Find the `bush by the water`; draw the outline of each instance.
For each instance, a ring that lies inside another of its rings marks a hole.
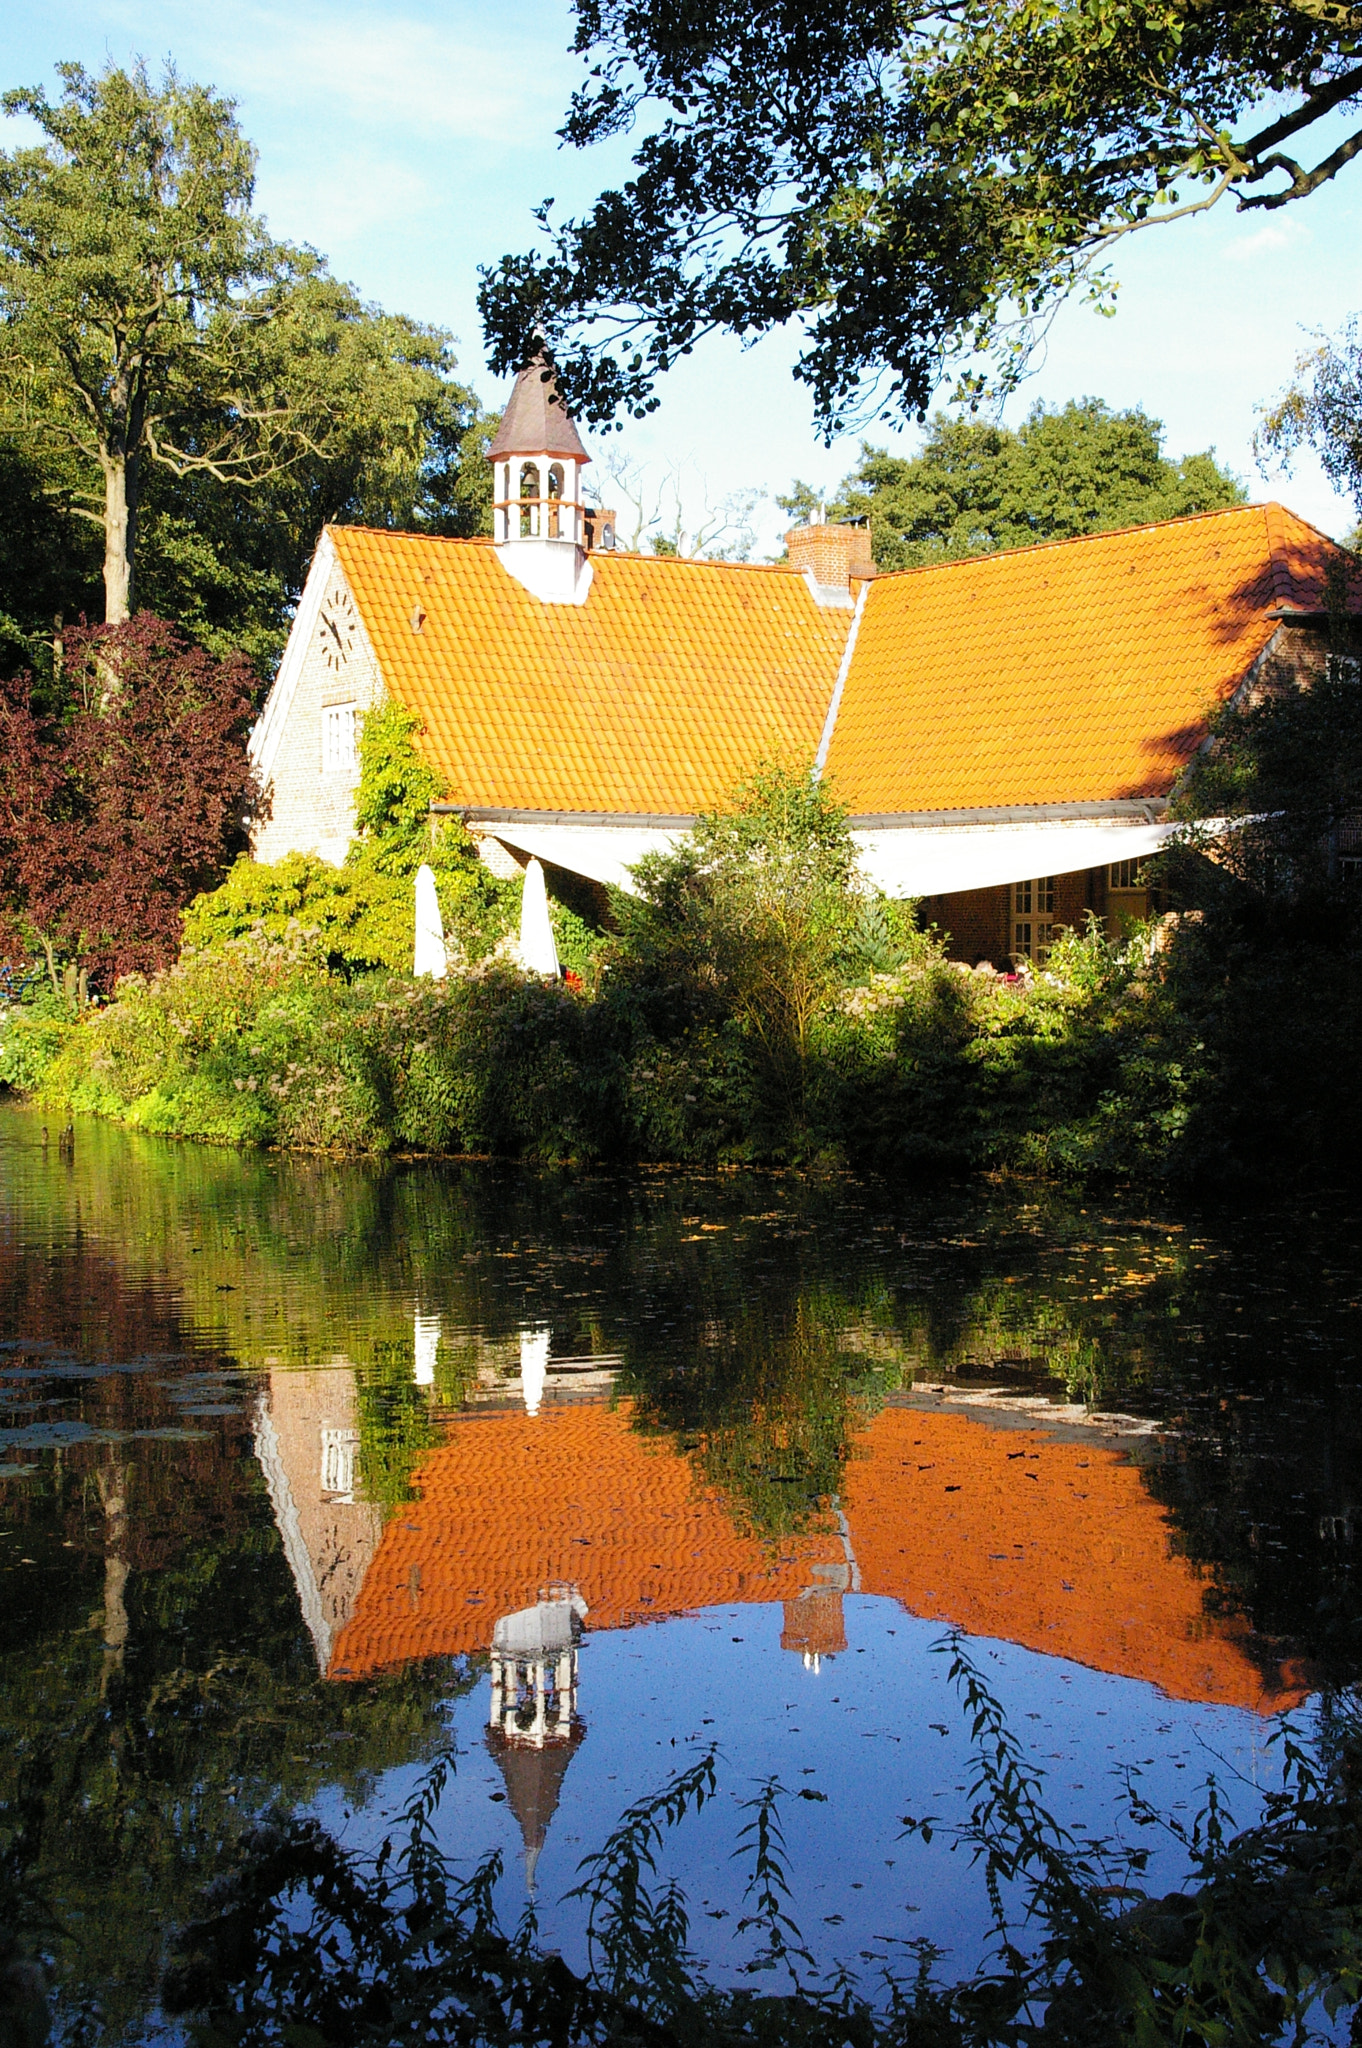
[[[519,886],[492,879],[459,824],[430,832],[434,779],[414,752],[411,719],[393,709],[365,722],[359,838],[343,868],[295,855],[271,868],[241,862],[223,886],[190,906],[179,963],[152,980],[129,978],[103,1013],[17,1006],[0,1016],[0,1079],[57,1109],[95,1112],[158,1131],[225,1141],[378,1153],[398,1148],[582,1159],[1016,1168],[1156,1177],[1353,1169],[1362,1143],[1362,1102],[1349,1040],[1362,989],[1362,911],[1348,865],[1329,854],[1362,786],[1362,727],[1350,665],[1338,661],[1312,692],[1279,693],[1222,721],[1219,751],[1185,797],[1189,813],[1235,806],[1259,819],[1233,838],[1178,854],[1164,879],[1184,908],[1117,945],[1096,926],[1060,935],[1042,971],[1012,976],[948,961],[943,937],[859,879],[847,819],[825,784],[779,769],[762,770],[673,853],[640,863],[637,894],[614,893],[609,930],[551,905],[572,986],[525,977],[505,957],[519,911]],[[409,974],[414,872],[424,858],[434,867],[456,968],[445,983]]]
[[[829,794],[800,775],[763,772],[675,854],[642,864],[639,896],[616,898],[616,931],[577,934],[580,987],[529,979],[490,950],[514,900],[452,835],[433,849],[463,970],[440,984],[398,970],[410,936],[411,872],[430,847],[425,826],[377,831],[340,871],[296,858],[273,869],[244,867],[190,910],[181,961],[153,980],[128,979],[107,1011],[61,1022],[13,1012],[0,1039],[0,1076],[58,1108],[109,1115],[152,1130],[235,1142],[379,1152],[397,1147],[577,1158],[979,1163],[1098,1163],[1108,1137],[1101,1110],[1150,1002],[1135,954],[1116,952],[1098,932],[1061,937],[1043,974],[1009,977],[948,963],[938,935],[918,929],[910,906],[879,899],[857,880],[846,819]],[[1180,1114],[1176,1094],[1145,1104],[1145,1141],[1164,1148]]]

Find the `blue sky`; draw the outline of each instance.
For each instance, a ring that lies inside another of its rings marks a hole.
[[[551,193],[564,209],[585,202],[624,165],[618,144],[582,155],[561,152],[553,134],[578,73],[565,0],[447,0],[365,5],[362,0],[218,0],[47,0],[43,8],[11,6],[0,20],[0,80],[5,86],[52,81],[52,65],[70,56],[94,68],[141,54],[231,94],[260,155],[258,202],[278,234],[315,245],[371,300],[448,327],[459,337],[462,370],[489,404],[502,393],[485,368],[475,304],[476,266],[532,241],[531,208]],[[1362,168],[1302,206],[1269,216],[1215,214],[1133,238],[1120,254],[1121,308],[1111,321],[1073,304],[1058,315],[1042,367],[1005,415],[1015,421],[1034,400],[1094,394],[1119,407],[1140,404],[1165,422],[1172,455],[1212,445],[1258,496],[1278,495],[1331,532],[1347,532],[1357,516],[1307,461],[1289,479],[1262,479],[1250,451],[1256,407],[1284,384],[1312,329],[1332,330],[1362,305]],[[691,508],[747,486],[782,491],[796,473],[822,488],[834,485],[855,460],[857,436],[824,449],[812,434],[807,394],[790,378],[794,342],[777,336],[746,352],[723,340],[707,344],[666,382],[660,412],[624,436],[625,451],[654,470],[681,464]],[[760,523],[762,551],[773,549],[783,519],[769,503]],[[872,438],[913,448],[917,436],[876,429]]]

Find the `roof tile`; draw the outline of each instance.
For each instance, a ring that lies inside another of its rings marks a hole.
[[[870,585],[828,759],[837,795],[858,815],[1165,796],[1204,738],[1209,717],[1242,680],[1277,628],[1275,607],[1319,608],[1336,545],[1280,506],[1269,504],[955,562],[879,578]],[[804,762],[816,748],[848,634],[850,614],[816,606],[803,579],[788,569],[601,553],[583,606],[541,604],[505,570],[490,544],[339,526],[329,530],[391,693],[423,720],[426,750],[452,801],[480,808],[687,815],[719,803],[764,756]],[[419,635],[410,626],[417,597],[426,616]]]

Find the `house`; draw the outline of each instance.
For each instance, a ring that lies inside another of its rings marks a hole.
[[[646,850],[669,846],[762,760],[813,761],[849,809],[865,872],[889,894],[919,896],[960,957],[1043,960],[1055,926],[1144,913],[1141,863],[1169,837],[1168,805],[1220,706],[1270,671],[1317,672],[1327,655],[1330,572],[1352,558],[1280,504],[1262,504],[881,576],[873,571],[865,529],[828,523],[793,530],[780,567],[642,556],[617,549],[611,515],[585,502],[586,451],[546,372],[522,371],[493,447],[496,525],[492,540],[458,540],[337,526],[323,532],[275,684],[251,743],[271,807],[254,840],[262,861],[299,849],[340,861],[352,835],[357,719],[386,696],[420,717],[420,745],[447,788],[440,810],[461,816],[491,866],[510,875],[532,858],[589,882],[629,887],[629,869]],[[1349,603],[1362,612],[1362,581],[1353,569]]]

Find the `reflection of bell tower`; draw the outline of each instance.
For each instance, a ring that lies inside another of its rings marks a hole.
[[[535,1869],[556,1806],[566,1768],[586,1730],[577,1715],[578,1649],[586,1603],[574,1585],[554,1585],[542,1590],[537,1605],[502,1617],[495,1624],[491,1657],[491,1696],[487,1743],[500,1766],[524,1842],[527,1891],[534,1891]]]

